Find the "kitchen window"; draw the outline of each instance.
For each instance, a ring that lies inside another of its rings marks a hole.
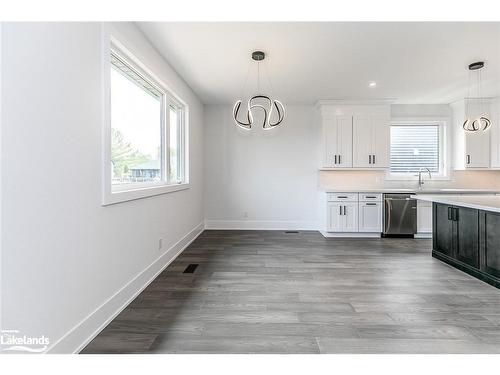
[[[118,42],[112,42],[108,62],[105,66],[108,80],[105,89],[107,99],[105,129],[104,204],[111,204],[175,191],[187,188],[186,158],[186,106],[156,78],[152,72]]]
[[[390,132],[390,178],[397,179],[415,179],[420,169],[423,169],[427,173],[427,169],[432,173],[432,177],[442,178],[447,176],[445,165],[446,154],[445,151],[445,131],[444,122],[434,122],[430,121],[422,122],[415,122],[392,122]]]

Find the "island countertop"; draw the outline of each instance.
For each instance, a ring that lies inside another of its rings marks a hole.
[[[416,195],[412,195],[411,197],[418,200],[445,204],[482,210],[486,211],[499,212],[500,214],[500,196],[496,195],[453,195],[441,194],[435,195],[420,194]]]

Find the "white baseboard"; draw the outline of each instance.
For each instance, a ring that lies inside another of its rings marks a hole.
[[[313,221],[264,221],[242,220],[205,220],[205,229],[220,230],[318,230],[319,226],[319,222]]]
[[[188,246],[204,231],[204,223],[200,223],[146,268],[119,290],[100,306],[57,341],[47,350],[47,353],[78,353],[103,329],[141,292]]]
[[[358,232],[332,232],[320,231],[320,232],[324,237],[331,238],[379,238],[381,237],[381,233]]]
[[[431,239],[432,237],[432,233],[416,233],[414,236],[414,238],[419,239]]]

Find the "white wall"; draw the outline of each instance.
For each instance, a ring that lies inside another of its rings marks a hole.
[[[440,118],[451,118],[451,107],[447,104],[392,104],[391,107],[391,118],[429,118],[433,119]]]
[[[190,241],[200,232],[203,219],[203,126],[203,106],[192,92],[155,50],[133,24],[115,24],[117,37],[187,102],[190,108],[190,133],[191,189],[105,207],[101,206],[101,125],[102,113],[101,82],[101,25],[97,23],[31,24],[4,24],[2,34],[3,76],[1,160],[3,205],[2,230],[2,328],[16,329],[27,335],[44,335],[50,337],[53,352],[70,352],[78,349],[92,333],[110,318]],[[164,248],[158,251],[158,240],[162,236]]]
[[[232,118],[232,106],[210,105],[205,107],[205,216],[207,228],[297,229],[306,229],[317,228],[317,184],[318,124],[315,120],[316,112],[312,106],[286,106],[286,117],[282,126],[266,131],[258,127],[250,131],[240,129],[234,125]]]

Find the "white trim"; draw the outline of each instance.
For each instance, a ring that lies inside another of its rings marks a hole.
[[[384,171],[388,169],[388,167],[319,167],[318,170],[321,171],[371,171]]]
[[[446,122],[446,123],[450,122],[450,117],[444,116],[423,116],[419,117],[403,116],[393,116],[395,117],[391,117],[391,123],[393,122],[397,123],[401,122],[405,123],[406,122],[426,122],[430,123],[435,122]]]
[[[414,238],[417,239],[431,239],[432,237],[432,233],[430,232],[421,232],[423,233],[418,233],[414,234]]]
[[[78,353],[94,338],[125,308],[171,263],[175,260],[177,256],[195,240],[204,231],[204,224],[200,223],[130,281],[90,314],[66,333],[49,348],[46,353],[58,353],[62,354],[73,353]]]
[[[190,184],[186,184],[168,185],[163,184],[158,186],[152,186],[129,190],[113,192],[105,195],[103,199],[102,205],[104,206],[145,198],[151,197],[163,194],[175,192],[188,189],[190,188]]]
[[[383,98],[379,99],[319,99],[315,104],[315,108],[323,105],[389,105],[394,103],[398,99],[392,98]]]
[[[313,221],[264,221],[242,220],[205,220],[205,229],[216,230],[317,230],[319,227],[319,222]]]
[[[123,41],[115,37],[111,27],[105,23],[101,25],[101,74],[103,111],[101,137],[102,201],[103,206],[184,190],[190,188],[189,181],[189,106],[177,95],[152,71],[138,58],[133,53],[133,48],[129,48]],[[110,55],[112,49],[122,57],[126,58],[128,64],[154,86],[162,93],[162,117],[163,128],[162,133],[162,174],[165,180],[157,183],[135,184],[125,184],[121,186],[113,186],[111,182],[111,139],[110,76],[109,72],[111,66]],[[184,183],[177,184],[169,181],[169,163],[168,154],[169,141],[168,137],[169,129],[169,116],[166,112],[170,104],[174,105],[182,110],[183,154],[179,157],[183,158],[184,168]]]
[[[381,237],[381,233],[377,232],[378,233],[360,232],[328,232],[321,230],[320,232],[324,237],[329,238],[379,238]]]

